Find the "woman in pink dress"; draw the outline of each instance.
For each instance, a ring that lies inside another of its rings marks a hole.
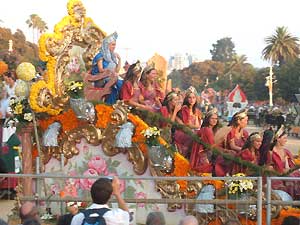
[[[120,94],[120,98],[127,104],[138,109],[146,110],[150,110],[152,108],[148,106],[140,103],[141,90],[141,86],[139,80],[140,80],[142,68],[141,67],[139,61],[130,66],[126,74],[124,79],[124,83],[122,86]]]
[[[211,173],[212,171],[212,154],[211,149],[206,149],[203,145],[196,142],[194,142],[192,148],[192,150],[190,160],[190,164],[192,169],[198,172],[203,173]],[[212,148],[215,147],[214,135],[217,130],[219,126],[219,121],[217,111],[216,109],[213,109],[206,113],[206,114],[202,124],[201,128],[197,133],[200,139],[206,144],[210,145]]]
[[[157,81],[157,72],[155,68],[151,66],[148,66],[144,68],[141,79],[141,84],[142,82],[141,89],[141,93],[143,97],[144,98],[140,101],[145,105],[147,105],[151,107],[153,112],[158,112],[162,105],[162,101],[164,98],[164,94],[160,85]]]
[[[245,129],[245,126],[246,128],[248,122],[248,118],[246,110],[242,110],[242,111],[236,113],[232,118],[232,119],[229,124],[230,128],[230,132],[226,135],[225,140],[222,147],[224,148],[223,151],[228,154],[232,155],[234,157],[240,152],[246,141],[248,137],[248,133]],[[218,176],[225,176],[226,174],[230,174],[232,173],[232,169],[233,163],[229,160],[225,160],[222,156],[218,156],[216,161],[215,170],[215,174]]]
[[[287,172],[295,167],[294,157],[289,150],[284,147],[287,142],[287,134],[283,126],[275,133],[274,141],[271,147],[268,157],[268,165],[278,172],[282,174]],[[299,200],[300,196],[300,181],[291,181],[277,180],[273,180],[272,183],[272,189],[282,190],[288,193],[295,199]],[[288,176],[295,177],[300,177],[300,170],[295,170]]]

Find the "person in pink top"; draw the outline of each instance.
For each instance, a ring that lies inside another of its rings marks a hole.
[[[245,143],[248,137],[248,133],[245,129],[247,125],[248,121],[247,111],[246,110],[242,110],[233,115],[233,116],[229,124],[230,128],[229,132],[226,136],[222,146],[225,153],[230,154],[235,157],[241,150]],[[215,170],[215,174],[218,176],[224,176],[227,174],[231,174],[233,165],[232,161],[229,160],[225,160],[222,156],[218,156],[216,161]]]
[[[161,87],[157,80],[157,78],[158,78],[156,69],[152,66],[148,66],[144,68],[141,78],[141,93],[143,97],[141,101],[143,104],[148,105],[151,107],[153,112],[158,112],[159,110],[162,106],[162,101],[164,98],[164,92],[163,92]]]
[[[126,74],[124,79],[124,83],[122,86],[120,94],[120,99],[125,101],[124,102],[127,104],[138,109],[146,110],[150,110],[152,109],[150,106],[143,104],[140,103],[141,97],[141,85],[139,81],[140,80],[142,68],[141,67],[139,61],[137,61],[137,62],[131,65],[128,70]]]
[[[212,153],[211,149],[209,149],[205,148],[202,144],[195,142],[193,144],[190,160],[190,164],[192,169],[198,172],[203,173],[211,173],[213,164],[212,159]],[[197,133],[197,134],[201,140],[205,143],[210,145],[211,147],[215,147],[214,135],[216,132],[219,126],[219,120],[217,112],[217,108],[216,110],[215,108],[206,113],[206,114],[202,124],[201,128]]]

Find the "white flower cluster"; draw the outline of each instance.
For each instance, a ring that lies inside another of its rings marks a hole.
[[[160,130],[156,127],[148,127],[147,129],[142,131],[142,133],[147,139],[157,137],[160,135]]]
[[[234,180],[226,182],[226,186],[227,185],[229,190],[229,194],[243,193],[244,191],[253,190],[254,185],[253,184],[252,180],[244,179],[240,180]],[[245,174],[241,173],[240,173],[233,175],[233,177],[245,177]]]

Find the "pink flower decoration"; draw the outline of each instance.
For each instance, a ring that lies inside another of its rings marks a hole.
[[[102,158],[99,156],[93,156],[88,163],[88,168],[93,169],[100,175],[106,175],[108,174],[106,161]]]
[[[147,194],[143,192],[138,192],[135,194],[135,198],[140,199],[146,199],[147,198]],[[138,207],[143,208],[145,205],[145,203],[138,203],[138,205],[137,203]]]
[[[78,196],[76,186],[72,183],[74,182],[70,182],[68,179],[66,182],[66,184],[63,190],[64,194],[64,196],[78,197],[76,196]]]
[[[95,179],[80,179],[80,187],[85,190],[89,190],[94,182],[97,180]],[[98,175],[97,171],[93,169],[89,169],[87,170],[82,174],[85,176],[93,176],[97,177]]]

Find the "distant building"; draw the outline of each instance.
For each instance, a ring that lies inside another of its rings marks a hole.
[[[175,69],[176,70],[180,70],[191,65],[193,62],[197,62],[198,60],[198,58],[194,55],[187,53],[186,54],[176,53],[176,54],[170,57],[168,66],[169,64],[168,70],[171,71]]]

